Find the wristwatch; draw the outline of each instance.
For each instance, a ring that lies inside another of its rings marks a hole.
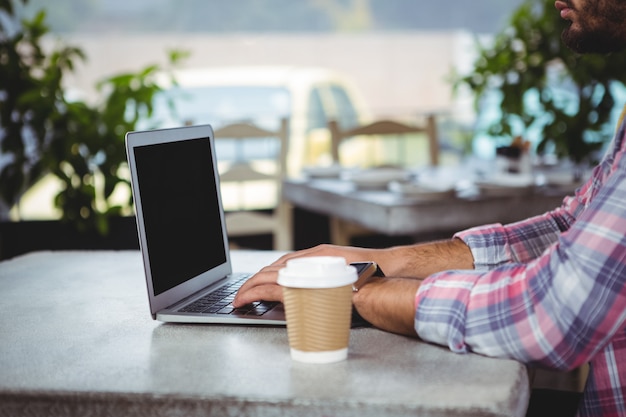
[[[356,282],[352,285],[353,292],[358,292],[360,288],[366,284],[372,277],[383,277],[385,276],[383,272],[379,266],[374,262],[355,262],[357,263],[350,263],[357,268],[358,278]]]

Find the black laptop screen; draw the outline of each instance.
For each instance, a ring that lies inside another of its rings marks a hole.
[[[202,138],[143,146],[134,148],[138,183],[140,191],[142,212],[144,220],[148,255],[151,268],[154,294],[158,295],[208,270],[226,262],[226,256],[220,216],[220,207],[218,203],[218,193],[211,154],[210,139]]]

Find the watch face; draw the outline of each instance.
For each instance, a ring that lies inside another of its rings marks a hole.
[[[373,276],[379,276],[383,278],[384,274],[378,265],[374,262],[367,261],[369,262],[356,262],[349,264],[356,267],[358,276],[361,277],[362,275]]]
[[[375,262],[356,262],[350,264],[357,269],[358,278],[353,286],[353,290],[356,291],[360,288],[373,276],[377,276],[381,277],[385,275]]]

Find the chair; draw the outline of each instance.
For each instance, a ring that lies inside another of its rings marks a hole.
[[[361,136],[373,136],[381,140],[386,140],[392,137],[396,137],[410,135],[406,140],[414,140],[419,139],[413,134],[425,134],[428,142],[429,158],[429,164],[436,167],[439,163],[439,143],[435,117],[432,115],[427,115],[425,125],[413,125],[386,119],[376,121],[368,124],[345,130],[341,129],[336,121],[332,120],[327,124],[331,134],[331,149],[332,157],[334,162],[341,163],[341,159],[340,147],[345,140],[352,137]]]
[[[372,136],[380,140],[385,140],[391,137],[409,136],[405,140],[420,140],[415,134],[425,134],[427,140],[429,165],[436,167],[439,163],[439,144],[435,116],[427,115],[425,125],[412,125],[392,120],[384,119],[345,130],[341,129],[336,121],[329,121],[328,125],[331,135],[331,148],[332,158],[334,162],[341,164],[346,158],[341,158],[341,145],[346,139],[359,136]],[[332,217],[330,221],[330,238],[333,243],[339,245],[350,245],[352,236],[368,234],[368,230],[358,225]],[[406,148],[403,153],[406,153]]]
[[[233,207],[226,207],[225,217],[227,232],[230,237],[250,236],[271,233],[273,237],[273,246],[275,250],[287,251],[292,249],[292,208],[282,197],[282,182],[285,176],[288,141],[288,119],[281,119],[279,131],[270,131],[248,123],[236,123],[227,125],[215,130],[216,143],[218,147],[217,156],[223,197],[228,187],[237,193],[240,201]],[[245,143],[258,145],[254,149],[259,149],[271,142],[277,145],[276,155],[268,159],[267,155],[259,155],[256,151],[251,155],[241,155]],[[269,185],[273,192],[270,196],[270,210],[260,210],[245,202],[246,197],[261,198],[268,198],[267,191],[262,191],[261,187]],[[230,164],[225,164],[224,157],[220,161],[219,144],[230,141],[236,151]]]

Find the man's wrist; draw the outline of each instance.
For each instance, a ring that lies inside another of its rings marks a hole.
[[[376,292],[376,287],[382,284],[387,278],[375,276],[371,276],[363,283],[358,287],[360,288],[353,289],[353,303],[357,311],[366,303],[371,302],[372,291]]]
[[[353,304],[361,316],[375,326],[388,331],[408,335],[415,335],[414,324],[414,309],[415,295],[422,280],[381,277],[371,277],[366,284],[362,285],[359,291],[353,294]]]

